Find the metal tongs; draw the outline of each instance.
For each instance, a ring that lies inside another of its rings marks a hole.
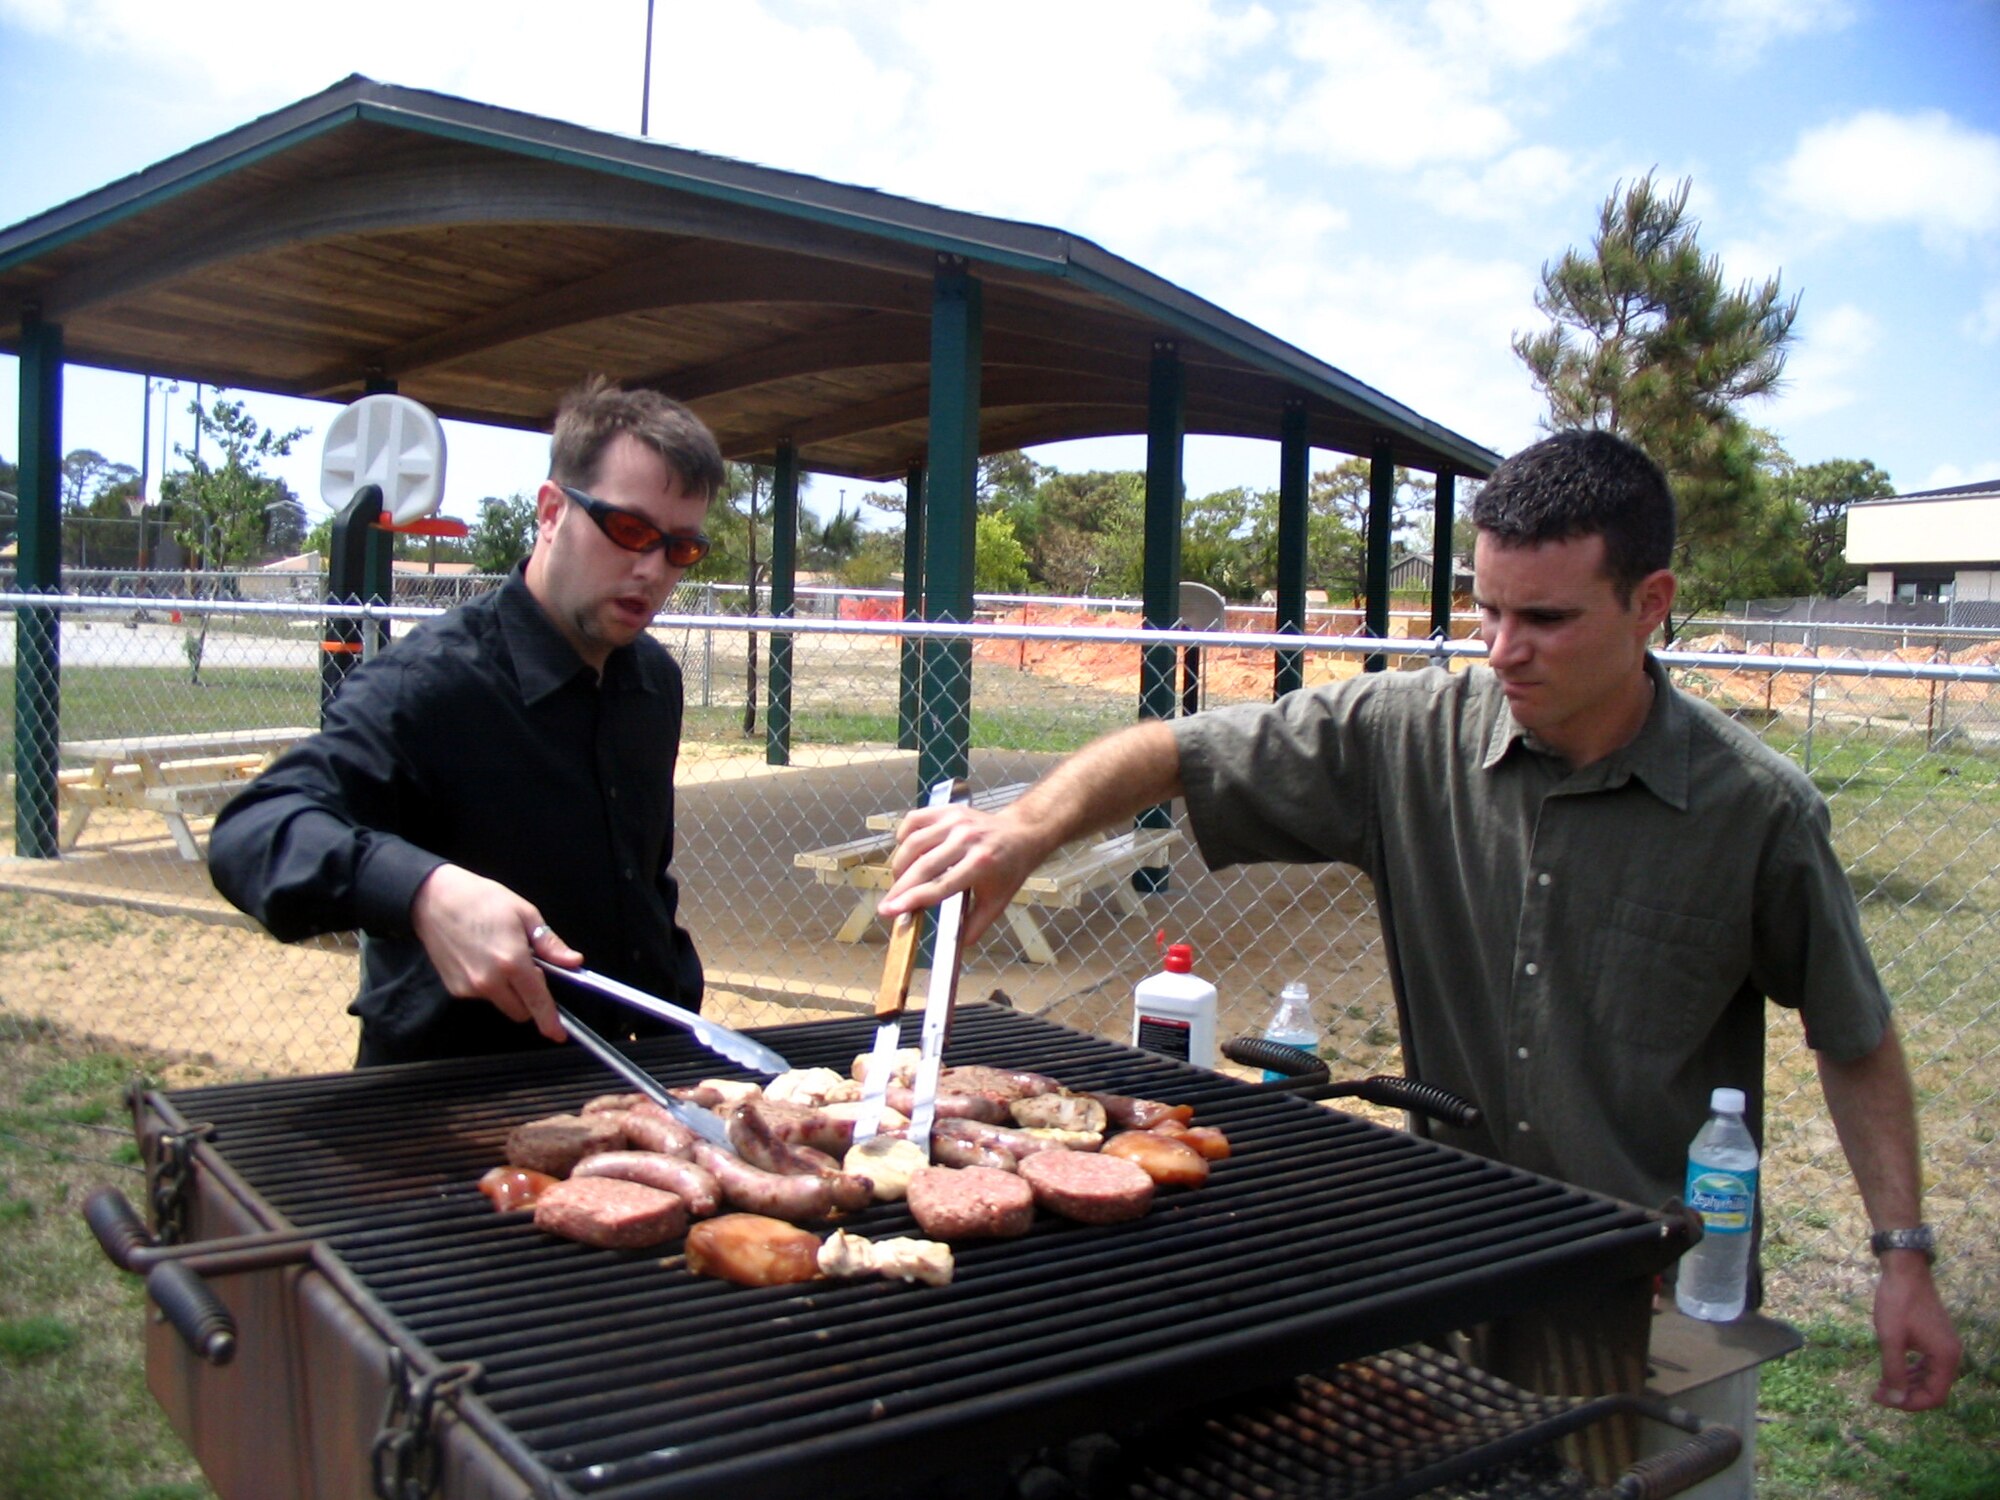
[[[721,1056],[756,1071],[774,1074],[790,1070],[790,1063],[773,1049],[742,1033],[624,983],[585,968],[569,969],[537,957],[536,961],[544,971],[618,1001],[645,1014],[686,1028],[700,1044]]]
[[[712,1143],[731,1149],[725,1123],[710,1110],[677,1098],[562,1005],[557,1004],[557,1015],[572,1039],[587,1050],[624,1082],[663,1108],[676,1120]]]
[[[938,904],[929,991],[922,1026],[920,1059],[914,1084],[915,1108],[905,1137],[928,1152],[944,1041],[948,1032],[961,958],[964,893],[956,893]],[[876,1135],[901,1036],[901,1025],[921,927],[920,913],[905,913],[894,922],[875,1010],[879,1021],[875,1041],[864,1070],[862,1104],[854,1132],[857,1143]],[[932,786],[925,805],[935,807],[966,798],[966,784],[945,779]]]

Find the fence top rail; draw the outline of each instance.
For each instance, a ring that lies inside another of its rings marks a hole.
[[[1073,643],[1358,655],[1483,660],[1487,650],[1480,641],[1406,637],[1332,636],[1266,632],[1195,631],[1067,624],[1046,626],[901,620],[849,621],[767,616],[731,616],[662,612],[654,617],[653,629],[689,633],[876,638]],[[1655,649],[1663,665],[1719,673],[1744,672],[2000,685],[2000,667],[1951,663]],[[280,617],[307,620],[334,618],[417,621],[443,615],[445,607],[220,600],[139,600],[123,597],[0,592],[0,608],[61,613],[86,610],[179,609],[182,613]]]

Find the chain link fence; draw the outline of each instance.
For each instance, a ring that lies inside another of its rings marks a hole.
[[[677,775],[681,910],[708,967],[711,1013],[737,1026],[867,1010],[882,967],[884,928],[874,916],[895,818],[919,799],[910,663],[923,651],[961,668],[975,790],[1029,783],[1070,750],[1134,719],[1146,650],[1183,705],[1269,700],[1275,671],[1270,612],[1232,609],[1221,632],[1146,636],[1130,602],[982,599],[976,626],[905,631],[893,595],[809,593],[792,625],[746,618],[741,591],[686,585],[654,630],[684,666],[688,718]],[[18,617],[60,617],[60,858],[0,861],[0,1042],[28,1034],[74,1051],[141,1055],[190,1079],[345,1068],[354,1054],[354,940],[280,947],[214,896],[200,853],[208,816],[288,735],[318,722],[323,605],[239,589],[193,595],[0,595]],[[1994,1147],[2000,904],[2000,639],[1811,649],[1777,639],[1753,656],[1724,631],[1692,631],[1664,658],[1682,686],[1722,708],[1807,768],[1832,804],[1836,836],[1896,1008],[1919,1091],[1931,1217],[1940,1230],[1947,1297],[1961,1315],[1982,1309],[1969,1342],[1992,1346],[2000,1287],[2000,1151]],[[1051,863],[1016,912],[967,952],[961,996],[1003,993],[1019,1008],[1112,1037],[1129,1035],[1132,985],[1158,966],[1157,934],[1190,942],[1221,994],[1221,1035],[1258,1032],[1287,980],[1308,982],[1336,1077],[1398,1069],[1395,1015],[1368,883],[1346,867],[1203,870],[1183,829],[1078,845]],[[1872,1285],[1865,1224],[1796,1022],[1774,1006],[1768,1047],[1767,1276],[1773,1312],[1799,1318]],[[1357,673],[1369,650],[1389,650],[1391,669],[1475,654],[1469,642],[1357,641],[1358,615],[1328,610],[1284,643],[1309,685]],[[58,719],[15,663],[17,632],[0,630],[0,742],[13,748],[17,721]],[[400,577],[394,633],[436,610],[402,602]],[[787,700],[772,714],[774,646]],[[13,853],[15,797],[0,829]],[[451,580],[453,596],[494,580]]]

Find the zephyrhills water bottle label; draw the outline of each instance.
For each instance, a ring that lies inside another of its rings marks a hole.
[[[1738,1172],[1690,1163],[1683,1197],[1687,1205],[1701,1214],[1707,1232],[1713,1234],[1746,1234],[1751,1226],[1757,1187],[1757,1171]]]

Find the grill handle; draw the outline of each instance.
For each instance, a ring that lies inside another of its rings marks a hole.
[[[1617,1500],[1655,1500],[1679,1494],[1729,1468],[1742,1453],[1742,1439],[1734,1428],[1718,1424],[1703,1424],[1695,1434],[1668,1451],[1640,1460],[1625,1470],[1611,1488]]]
[[[234,1357],[237,1333],[232,1315],[194,1269],[173,1256],[180,1247],[161,1246],[123,1194],[108,1186],[91,1192],[81,1213],[107,1257],[122,1270],[145,1275],[147,1293],[193,1352],[215,1366],[227,1365]]]
[[[236,1348],[236,1330],[232,1315],[198,1274],[182,1261],[172,1260],[157,1263],[146,1275],[146,1291],[192,1351],[215,1367],[229,1364]]]
[[[1356,1082],[1330,1083],[1327,1063],[1303,1049],[1257,1036],[1240,1036],[1223,1044],[1222,1052],[1231,1061],[1287,1075],[1283,1080],[1261,1085],[1268,1090],[1294,1092],[1315,1101],[1354,1096],[1382,1106],[1414,1112],[1459,1128],[1474,1127],[1482,1117],[1478,1106],[1436,1084],[1379,1074]]]
[[[93,1190],[84,1203],[82,1214],[108,1259],[118,1268],[129,1272],[139,1270],[139,1252],[157,1247],[158,1242],[122,1193],[106,1187]]]

